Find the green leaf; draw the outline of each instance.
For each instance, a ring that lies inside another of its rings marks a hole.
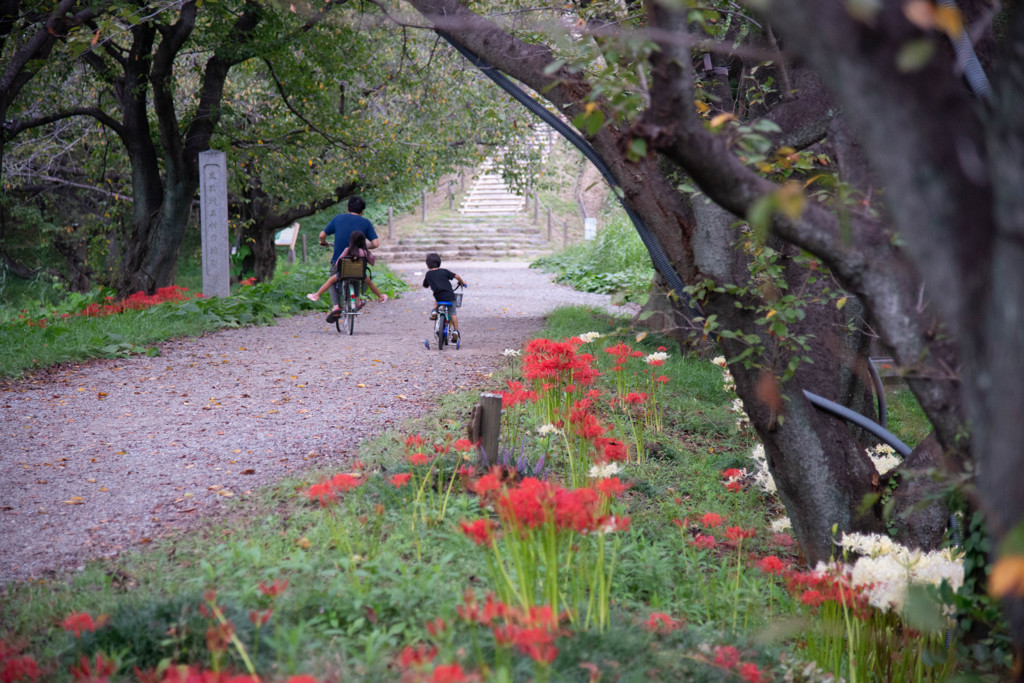
[[[899,51],[896,58],[896,66],[902,72],[906,73],[918,71],[926,66],[933,57],[935,50],[934,44],[929,39],[918,39],[904,44]]]
[[[647,143],[645,139],[639,138],[635,138],[631,140],[627,153],[627,158],[631,161],[637,162],[643,159],[647,156]]]

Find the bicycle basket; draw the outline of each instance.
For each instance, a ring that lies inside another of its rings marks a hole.
[[[339,279],[364,279],[366,275],[366,259],[360,259],[353,260],[347,258],[338,260],[338,275]]]
[[[455,302],[455,307],[458,308],[462,306],[463,296],[463,292],[456,292],[454,300]]]

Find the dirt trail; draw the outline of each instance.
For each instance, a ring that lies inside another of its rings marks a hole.
[[[0,584],[79,567],[89,557],[111,556],[218,511],[226,500],[308,467],[347,461],[362,440],[427,411],[441,394],[457,389],[490,387],[485,376],[501,365],[504,348],[518,348],[551,309],[567,303],[608,307],[608,297],[584,294],[551,283],[550,277],[518,263],[451,263],[444,265],[459,273],[470,285],[459,313],[463,349],[427,350],[422,342],[432,329],[427,317],[433,298],[420,287],[423,267],[418,264],[392,264],[415,288],[398,300],[368,304],[352,336],[340,335],[316,313],[278,321],[278,326],[232,330],[161,344],[162,356],[102,360],[50,369],[24,380],[0,383]]]

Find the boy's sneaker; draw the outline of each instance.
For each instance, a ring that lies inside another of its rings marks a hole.
[[[457,343],[460,339],[460,335],[458,330],[453,330],[452,333],[452,341],[453,343]]]
[[[438,316],[438,312],[434,309],[430,314],[430,320],[436,320]]]

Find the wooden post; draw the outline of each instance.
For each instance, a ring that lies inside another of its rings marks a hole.
[[[393,238],[393,207],[388,205],[388,236],[389,240]]]
[[[552,210],[549,208],[546,209],[547,221],[547,241],[551,243],[552,237],[552,230],[553,226],[552,221]]]
[[[421,215],[422,221],[425,222],[426,220],[426,216],[427,210],[426,206],[427,200],[427,194],[425,189],[423,188],[421,198],[421,208],[422,206]]]
[[[450,211],[454,210],[454,198],[453,185],[453,181],[450,180],[448,184],[449,208]]]
[[[535,191],[533,194],[534,203],[533,212],[533,221],[534,225],[538,225],[539,197]]]
[[[465,191],[465,173],[461,170],[459,174],[460,182],[460,191]]]
[[[306,264],[308,256],[307,247],[307,238],[304,232],[302,235],[302,262]]]
[[[489,463],[493,464],[499,461],[498,449],[501,415],[502,398],[501,394],[485,392],[480,395],[480,432],[479,436],[480,442],[479,448],[483,450]]]

